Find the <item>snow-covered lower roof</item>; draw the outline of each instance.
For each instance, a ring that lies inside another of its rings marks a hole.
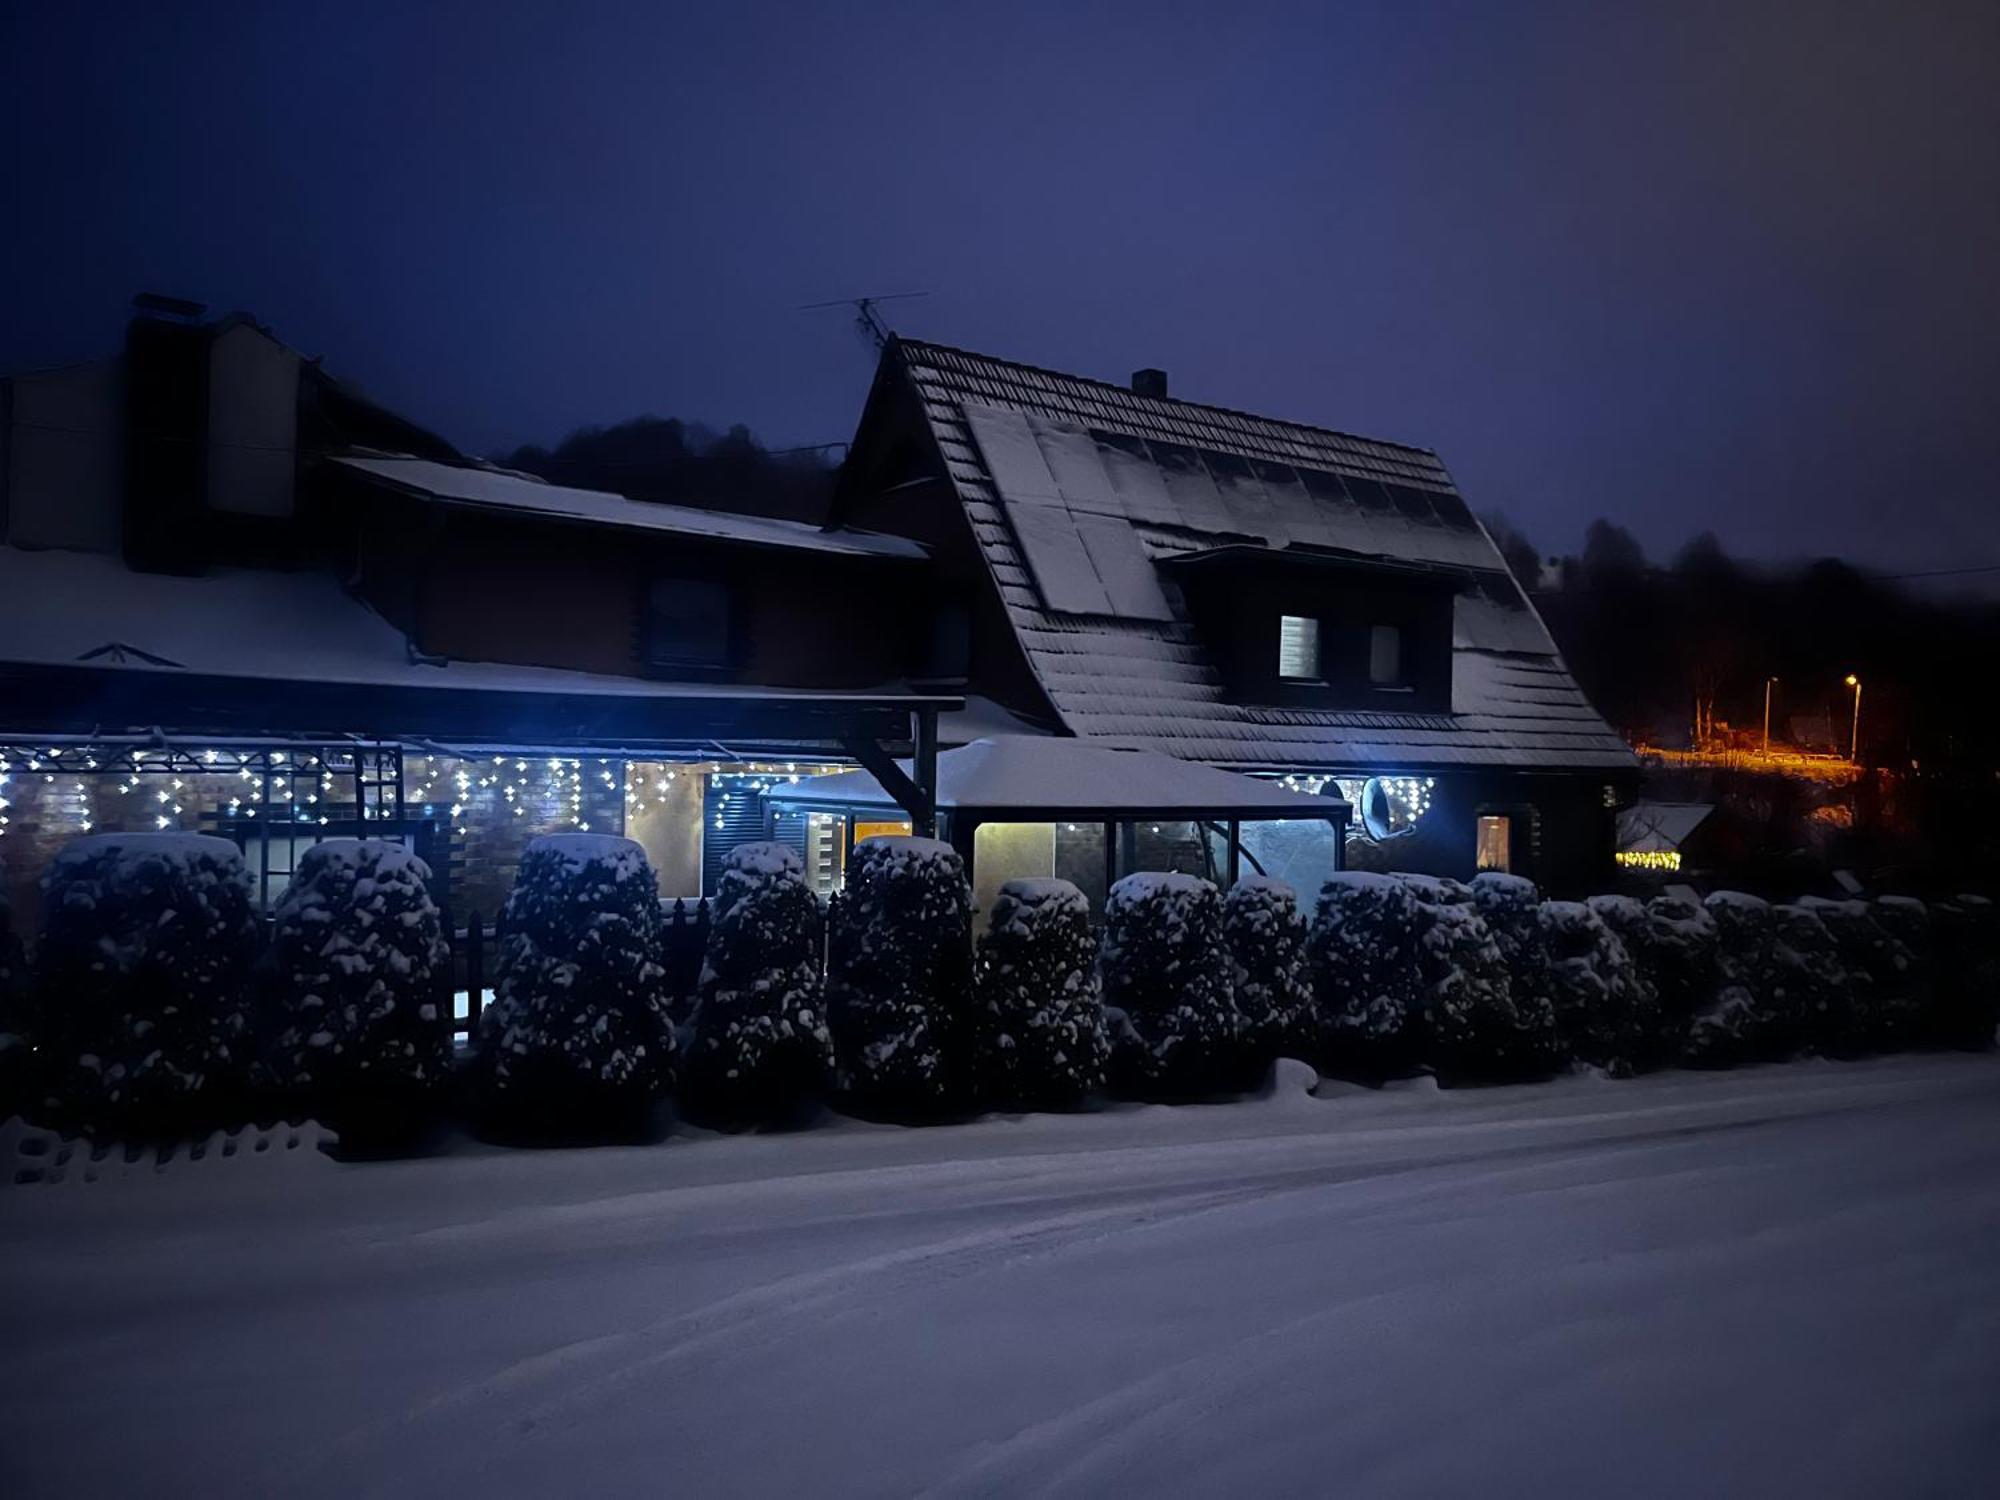
[[[1067,731],[1228,766],[1395,770],[1471,768],[1622,770],[1634,765],[1630,751],[1583,697],[1538,617],[1434,452],[1164,397],[940,346],[899,339],[885,356],[885,373],[913,391],[1032,669]],[[1264,706],[1232,701],[1217,663],[1157,563],[1184,554],[1240,546],[1317,548],[1439,570],[1456,583],[1452,711],[1428,714]]]
[[[555,518],[588,524],[636,529],[699,539],[829,555],[912,561],[928,556],[921,544],[904,538],[851,530],[827,530],[801,522],[630,499],[621,495],[549,484],[535,477],[493,467],[447,464],[401,455],[337,455],[330,462],[374,480],[391,492],[439,504]]]
[[[1713,804],[1640,801],[1620,811],[1617,817],[1618,848],[1620,852],[1670,852],[1679,850],[1687,839],[1714,811]]]
[[[937,756],[938,808],[997,813],[1031,813],[1102,820],[1110,816],[1238,816],[1248,820],[1346,817],[1349,806],[1339,798],[1291,791],[1277,784],[1143,749],[1118,749],[1071,737],[1017,735],[985,737]],[[856,771],[815,778],[773,790],[773,800],[830,807],[889,808],[898,805],[871,773]]]
[[[813,690],[724,683],[678,683],[538,666],[414,657],[404,633],[342,587],[333,575],[321,570],[218,569],[196,576],[138,572],[110,555],[67,551],[30,551],[0,545],[0,663],[89,667],[157,674],[191,673],[225,677],[404,688],[485,690],[623,697],[875,702],[886,696],[956,709],[964,700],[887,688],[879,691]]]

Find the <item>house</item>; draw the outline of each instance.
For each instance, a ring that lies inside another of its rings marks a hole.
[[[962,697],[917,686],[910,669],[931,608],[926,549],[908,539],[565,489],[479,463],[331,376],[246,316],[209,320],[192,304],[141,298],[117,356],[0,382],[0,887],[31,924],[40,870],[74,833],[178,827],[223,833],[243,844],[267,900],[277,897],[304,845],[343,831],[407,839],[428,859],[457,914],[495,911],[528,837],[562,829],[623,829],[647,846],[668,897],[703,893],[732,842],[775,834],[796,843],[823,888],[839,880],[841,839],[774,820],[761,795],[773,785],[862,763],[881,767],[910,826],[929,826],[939,718],[965,708]]]
[[[926,679],[979,695],[1052,732],[1155,751],[1343,795],[1356,812],[1346,856],[1352,865],[1468,876],[1478,869],[1515,870],[1559,890],[1585,890],[1611,868],[1617,807],[1634,795],[1636,762],[1574,683],[1545,627],[1434,452],[1171,398],[1161,371],[1140,370],[1128,388],[926,343],[896,339],[884,351],[834,504],[833,524],[908,537],[928,549],[937,578]]]

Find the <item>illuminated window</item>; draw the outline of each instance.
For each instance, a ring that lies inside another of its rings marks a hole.
[[[1506,872],[1510,870],[1510,855],[1511,835],[1510,818],[1506,816],[1487,815],[1477,818],[1476,855],[1477,870]]]
[[[1373,686],[1396,686],[1402,684],[1402,633],[1400,627],[1389,625],[1376,625],[1371,628],[1369,647],[1369,681]]]
[[[1299,681],[1317,681],[1321,679],[1320,624],[1316,618],[1287,615],[1280,615],[1278,674],[1281,679]]]

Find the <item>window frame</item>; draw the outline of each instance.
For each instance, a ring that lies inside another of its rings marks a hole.
[[[1322,617],[1312,614],[1295,614],[1281,610],[1277,615],[1275,679],[1282,686],[1325,686],[1328,680],[1325,669],[1325,629]],[[1310,672],[1295,673],[1286,671],[1287,623],[1295,621],[1310,627]]]

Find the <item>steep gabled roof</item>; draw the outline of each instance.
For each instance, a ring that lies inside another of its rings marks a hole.
[[[896,340],[885,353],[885,374],[914,393],[1034,673],[1069,731],[1225,765],[1428,768],[1623,769],[1632,755],[1582,696],[1541,622],[1434,452],[1164,397],[932,344]],[[1407,713],[1264,706],[1228,702],[1219,671],[1172,585],[1162,586],[1157,561],[1234,544],[1331,551],[1447,570],[1456,581],[1452,712]]]

